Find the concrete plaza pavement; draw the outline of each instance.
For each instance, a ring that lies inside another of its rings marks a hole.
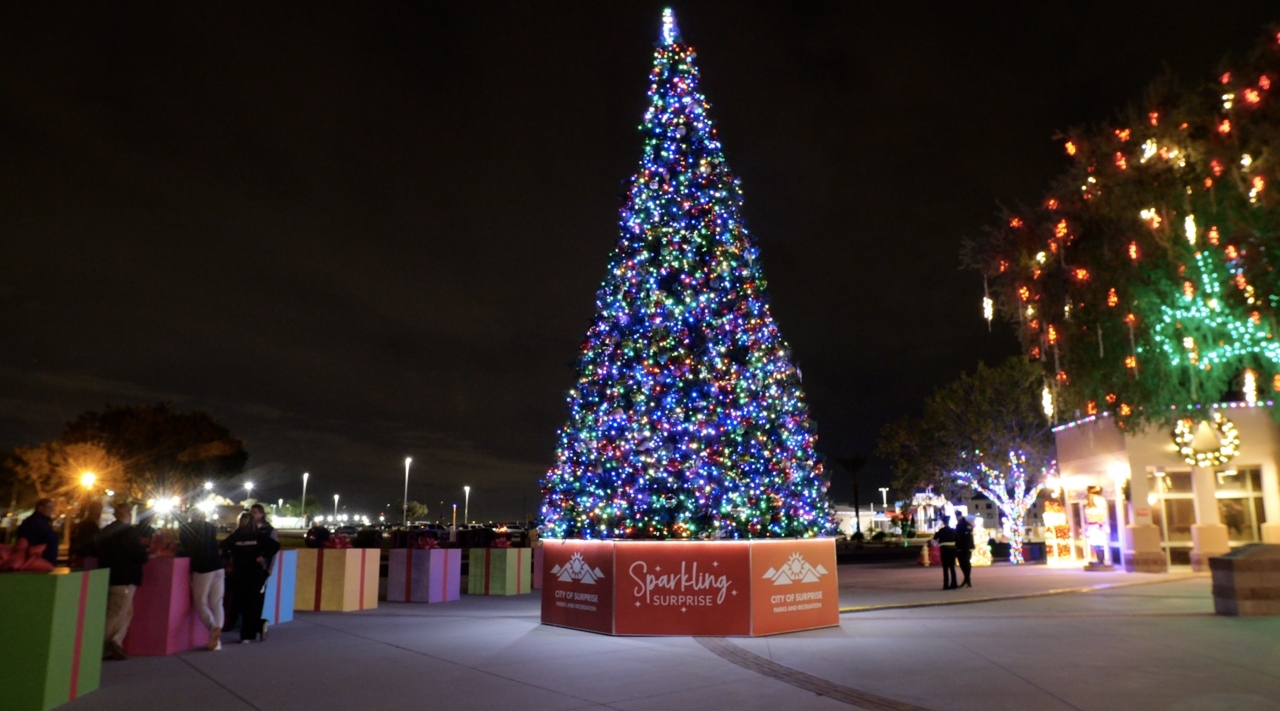
[[[937,568],[841,566],[841,602],[864,611],[842,614],[840,627],[764,638],[617,638],[539,625],[539,597],[471,597],[443,605],[383,603],[375,610],[352,613],[300,613],[295,621],[275,628],[266,644],[227,644],[224,650],[104,663],[102,688],[64,707],[69,711],[176,709],[205,710],[445,709],[499,711],[699,709],[870,709],[904,711],[964,709],[1246,711],[1280,708],[1280,619],[1213,616],[1209,578],[1200,575],[1137,576],[997,565],[975,571],[973,590],[942,592]],[[947,603],[967,595],[1022,598],[907,608],[875,605]],[[1086,593],[1040,594],[1059,590],[1107,585]]]

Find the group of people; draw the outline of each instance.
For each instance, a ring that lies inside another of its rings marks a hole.
[[[265,641],[269,628],[262,616],[266,585],[280,547],[275,530],[266,519],[264,507],[256,504],[240,515],[236,530],[219,543],[215,526],[206,520],[204,512],[194,508],[179,530],[180,555],[190,558],[190,589],[194,609],[209,632],[208,650],[220,650],[224,624],[240,617],[240,642]],[[103,508],[100,502],[91,502],[70,534],[69,563],[78,568],[95,558],[97,568],[110,568],[103,659],[126,660],[123,644],[132,618],[134,594],[143,581],[143,566],[151,556],[145,541],[155,532],[147,523],[133,523],[133,506],[121,500],[114,504],[114,521],[99,529]],[[16,534],[31,545],[45,545],[43,556],[56,566],[60,537],[53,525],[56,503],[48,498],[39,500],[34,513],[21,523]],[[224,595],[230,591],[230,621],[224,614]]]
[[[955,528],[951,526],[949,519],[944,519],[943,526],[935,534],[934,539],[940,547],[941,562],[944,578],[944,590],[953,590],[962,587],[972,587],[970,579],[971,573],[971,559],[975,546],[972,524],[965,517],[960,517]],[[957,584],[957,562],[963,575],[963,581]]]

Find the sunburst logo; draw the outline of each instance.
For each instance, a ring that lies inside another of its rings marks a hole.
[[[798,553],[792,553],[786,564],[779,569],[769,568],[762,578],[767,579],[772,579],[774,585],[789,585],[796,582],[807,583],[819,582],[820,578],[829,572],[820,564],[816,567],[810,564]]]
[[[566,582],[581,582],[585,584],[594,584],[605,577],[604,573],[598,568],[593,569],[583,558],[581,553],[574,553],[568,562],[563,566],[557,565],[552,568],[551,572],[558,580]]]

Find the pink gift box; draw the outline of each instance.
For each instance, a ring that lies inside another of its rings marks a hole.
[[[159,656],[172,654],[207,645],[209,639],[207,630],[192,607],[190,588],[190,558],[157,557],[144,564],[142,584],[135,591],[133,603],[133,615],[124,644],[126,654],[140,656]]]
[[[435,603],[459,600],[460,589],[461,549],[391,549],[389,553],[387,595],[387,600],[393,602],[420,602]]]

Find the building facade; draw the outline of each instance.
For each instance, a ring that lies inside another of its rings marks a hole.
[[[1095,416],[1055,428],[1060,476],[1049,484],[1064,505],[1076,554],[1086,561],[1093,554],[1130,571],[1161,572],[1180,565],[1207,571],[1209,557],[1223,554],[1237,546],[1255,542],[1280,543],[1280,488],[1276,479],[1280,457],[1280,425],[1272,418],[1271,403],[1250,406],[1243,403],[1225,403],[1188,410],[1187,426],[1180,431],[1153,427],[1141,432],[1122,432],[1108,415]]]

